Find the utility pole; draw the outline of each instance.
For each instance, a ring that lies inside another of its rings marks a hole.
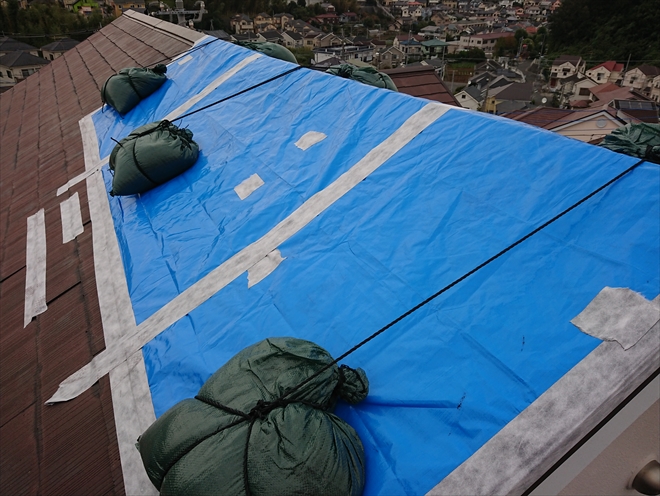
[[[631,56],[631,54],[630,53],[622,76],[622,79],[625,79],[625,74],[626,74],[628,69]]]

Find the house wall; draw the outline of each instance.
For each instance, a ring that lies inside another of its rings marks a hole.
[[[603,137],[609,134],[620,126],[611,120],[604,117],[598,116],[595,119],[577,123],[569,127],[555,131],[559,134],[579,140],[579,141],[588,142],[595,139]]]
[[[631,87],[640,90],[646,86],[647,76],[638,69],[636,68],[627,72],[624,77],[622,84],[624,86]]]
[[[468,94],[464,90],[455,95],[456,100],[458,101],[461,107],[473,110],[478,110],[479,106],[478,102]]]
[[[586,72],[587,76],[600,84],[608,82],[616,82],[620,75],[620,71],[610,71],[604,67],[600,67],[595,70],[590,70]]]
[[[17,83],[21,81],[30,75],[38,71],[42,66],[40,65],[32,66],[28,66],[14,67],[12,68],[0,65],[0,72],[2,72],[3,79],[7,81],[13,81],[13,84]],[[9,78],[9,73],[11,73],[13,77]]]

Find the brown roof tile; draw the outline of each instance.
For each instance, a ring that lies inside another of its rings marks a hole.
[[[424,98],[455,106],[460,106],[449,90],[444,84],[435,71],[434,67],[417,66],[385,70],[384,72],[390,76],[400,92],[413,96]]]
[[[124,485],[118,448],[109,380],[105,377],[74,401],[47,406],[43,403],[55,392],[60,382],[105,348],[95,280],[92,235],[85,183],[79,183],[70,190],[79,194],[85,231],[72,241],[63,245],[59,203],[68,196],[56,197],[56,189],[85,170],[79,124],[82,117],[100,107],[99,89],[107,77],[125,66],[151,65],[176,56],[190,47],[199,34],[176,26],[135,14],[121,17],[0,96],[0,294],[2,327],[0,337],[0,474],[3,494],[124,494]],[[23,329],[27,218],[45,208],[47,252],[46,293],[48,309]]]

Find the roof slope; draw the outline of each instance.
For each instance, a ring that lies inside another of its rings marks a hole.
[[[28,44],[13,39],[5,36],[0,37],[0,52],[8,52],[20,50],[21,51],[37,51],[37,48]]]
[[[73,241],[63,244],[59,216],[61,197],[56,196],[56,189],[85,169],[78,119],[101,106],[99,90],[106,78],[125,66],[148,65],[173,57],[192,45],[198,34],[133,14],[125,14],[0,97],[0,240],[0,295],[2,318],[0,341],[0,475],[3,494],[124,494],[108,377],[103,378],[75,402],[49,407],[43,403],[57,388],[58,383],[103,349],[104,340],[96,294],[91,235],[84,182],[71,189],[80,195],[85,231]],[[26,218],[45,209],[47,251],[46,292],[47,311],[23,328],[23,313],[26,278]]]

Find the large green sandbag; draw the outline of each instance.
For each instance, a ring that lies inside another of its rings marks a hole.
[[[338,397],[355,404],[368,396],[368,381],[363,370],[333,365],[279,403],[275,402],[288,389],[292,388],[333,361],[329,353],[313,343],[293,338],[270,338],[242,350],[208,379],[194,399],[187,399],[175,405],[155,421],[139,439],[137,445],[149,478],[162,495],[244,495],[246,482],[252,496],[270,495],[331,496],[361,494],[365,480],[364,449],[355,430],[332,413]]]
[[[131,110],[143,99],[155,92],[167,79],[165,75],[167,68],[164,64],[158,64],[153,69],[143,68],[126,68],[122,69],[116,74],[109,77],[104,84],[101,91],[101,96],[103,103],[109,105],[123,115]]]
[[[268,56],[297,64],[297,60],[291,51],[281,45],[270,42],[242,42],[238,45],[263,53]]]
[[[645,159],[648,161],[660,164],[660,124],[638,123],[640,124],[629,124],[615,130],[604,138],[600,145],[614,151],[636,157]]]
[[[399,91],[392,80],[388,75],[378,71],[372,67],[363,67],[359,68],[350,64],[341,64],[339,65],[332,66],[326,70],[326,72],[335,75],[345,78],[355,80],[362,83],[381,88],[389,89],[395,91]]]
[[[190,168],[197,160],[199,153],[199,147],[196,142],[192,140],[193,134],[189,129],[181,129],[167,121],[149,123],[136,129],[114,147],[109,158],[109,167],[114,173],[111,195],[130,195],[145,192],[175,177]]]

